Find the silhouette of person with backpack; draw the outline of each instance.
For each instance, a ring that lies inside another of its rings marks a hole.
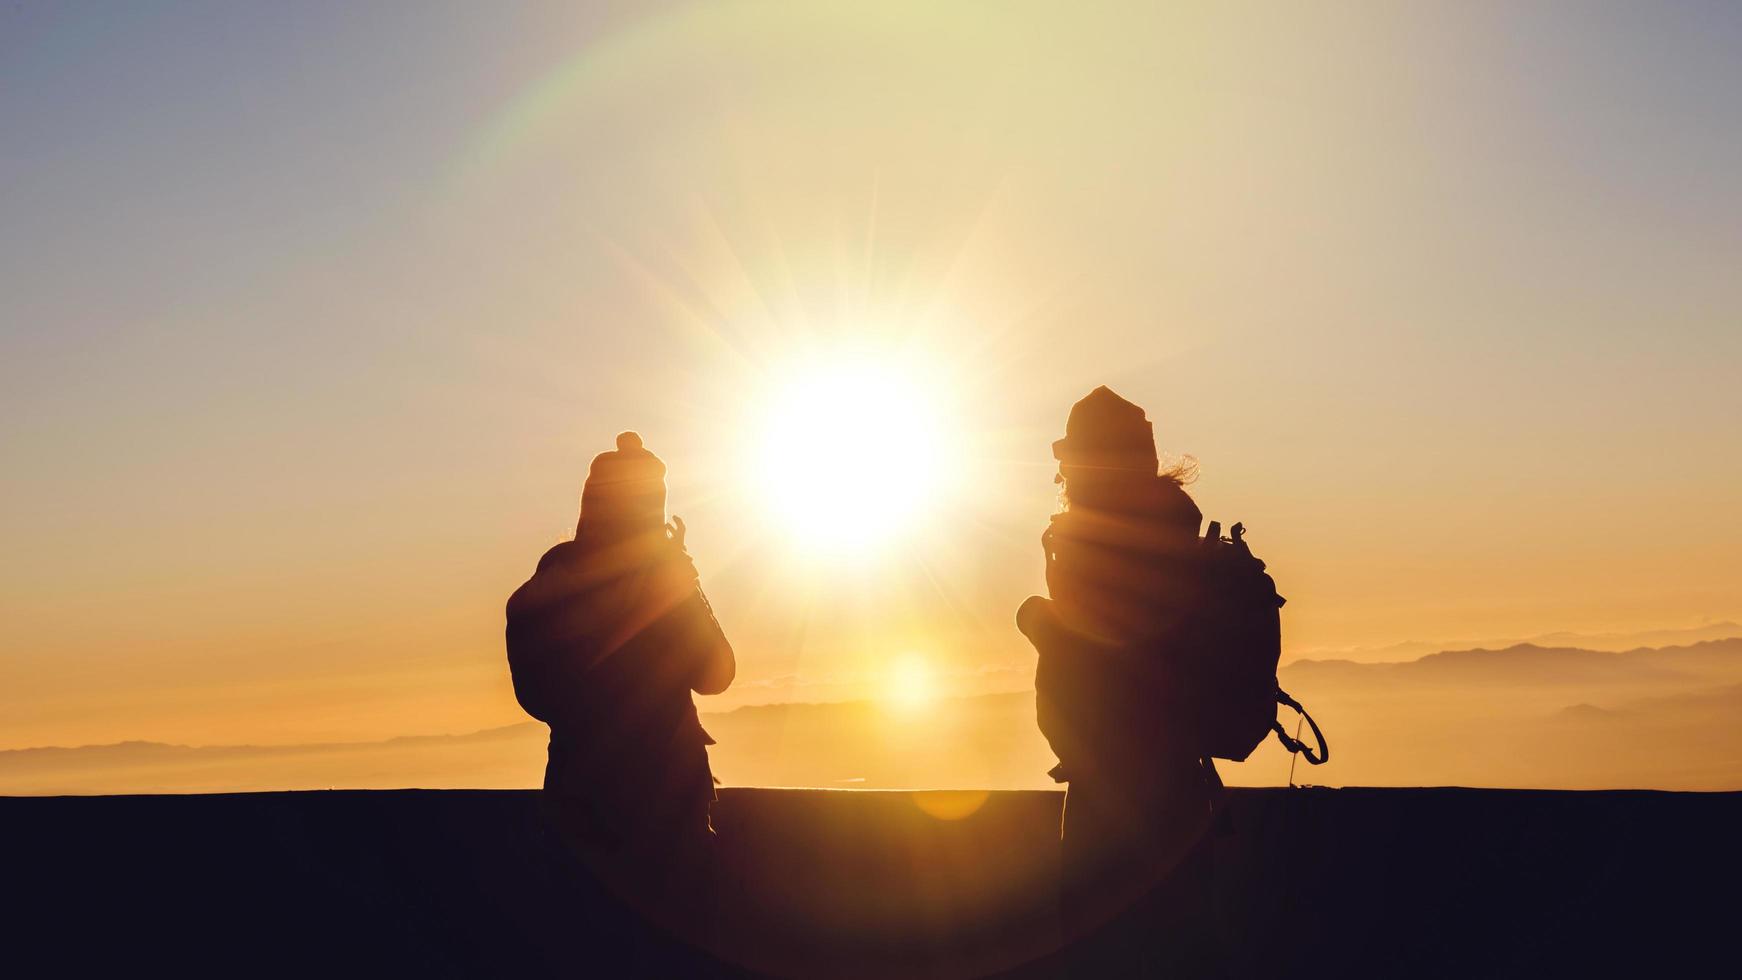
[[[691,695],[722,693],[735,677],[735,655],[699,586],[697,571],[684,547],[684,522],[665,520],[664,465],[632,431],[617,436],[616,449],[594,457],[585,483],[575,538],[544,553],[533,576],[507,602],[506,646],[515,695],[526,712],[551,726],[543,803],[551,828],[601,881],[637,909],[681,933],[706,928],[714,836],[708,813],[716,794],[706,748],[713,741],[701,726]]]
[[[1160,470],[1151,426],[1142,409],[1100,386],[1072,407],[1063,439],[1054,443],[1064,506],[1042,536],[1049,598],[1030,597],[1018,611],[1018,627],[1037,648],[1037,722],[1061,763],[1052,774],[1069,785],[1063,821],[1061,910],[1068,941],[1076,941],[1084,975],[1193,975],[1207,970],[1212,953],[1208,832],[1219,784],[1197,738],[1189,644],[1205,589],[1197,560],[1201,512],[1183,488],[1190,469]]]

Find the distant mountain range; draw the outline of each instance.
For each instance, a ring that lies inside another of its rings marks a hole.
[[[1333,762],[1310,777],[1343,784],[1534,786],[1564,788],[1742,789],[1742,637],[1666,647],[1613,652],[1522,644],[1503,649],[1446,651],[1399,664],[1301,660],[1282,669],[1280,682],[1310,707],[1335,740]]]
[[[1451,785],[1592,788],[1739,789],[1742,780],[1742,637],[1673,646],[1612,651],[1532,644],[1438,652],[1403,662],[1366,663],[1343,659],[1300,659],[1281,668],[1279,681],[1312,710],[1332,741],[1332,762],[1323,768],[1296,767],[1296,779],[1338,785]],[[905,708],[869,701],[757,705],[702,716],[718,743],[710,750],[716,773],[727,784],[884,788],[922,787],[1047,788],[1053,757],[1034,724],[1032,692],[949,699]],[[330,788],[503,788],[540,785],[547,729],[530,722],[467,734],[405,737],[368,743],[194,747],[147,742],[0,751],[0,794],[201,792]],[[1242,764],[1219,764],[1230,784],[1273,785],[1287,781],[1291,760],[1272,741]]]
[[[1405,684],[1549,685],[1616,684],[1641,686],[1672,685],[1731,677],[1742,660],[1742,638],[1698,642],[1684,646],[1634,649],[1618,652],[1522,643],[1499,649],[1446,650],[1402,662],[1361,662],[1349,660],[1301,659],[1283,666],[1282,676],[1317,679],[1334,676],[1347,683],[1392,685]]]
[[[1364,662],[1407,661],[1440,651],[1465,648],[1499,650],[1527,644],[1544,647],[1616,652],[1645,648],[1669,647],[1706,641],[1742,637],[1742,625],[1730,620],[1693,627],[1626,632],[1582,633],[1563,631],[1527,636],[1473,640],[1418,640],[1378,646],[1300,650],[1284,657],[1286,662],[1301,659],[1346,659]]]
[[[270,746],[189,746],[143,741],[73,747],[47,747],[0,751],[0,795],[226,792],[344,788],[513,788],[540,784],[547,729],[542,723],[530,722],[457,735],[404,736],[378,742],[328,743]]]

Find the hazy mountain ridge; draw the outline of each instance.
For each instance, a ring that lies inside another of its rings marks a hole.
[[[1281,683],[1310,707],[1333,739],[1333,763],[1307,777],[1344,784],[1427,785],[1445,784],[1559,788],[1733,789],[1742,786],[1742,732],[1733,720],[1742,713],[1742,638],[1728,638],[1668,647],[1605,651],[1520,644],[1505,648],[1444,651],[1399,664],[1301,660],[1280,670]]]
[[[542,723],[530,721],[467,733],[408,735],[373,741],[272,744],[262,745],[246,744],[199,746],[144,740],[131,740],[75,746],[44,746],[0,750],[0,765],[15,761],[64,758],[71,753],[93,753],[151,755],[178,755],[192,753],[207,755],[232,754],[289,754],[398,746],[405,746],[499,739],[534,729],[544,730]]]
[[[539,785],[548,728],[541,723],[530,721],[463,734],[402,736],[378,741],[291,744],[190,746],[141,740],[73,747],[41,747],[0,751],[0,795],[78,795],[98,793],[183,793],[345,788],[513,788]]]
[[[1438,652],[1456,649],[1504,649],[1525,645],[1554,648],[1572,648],[1601,652],[1621,652],[1646,648],[1659,648],[1698,643],[1702,641],[1742,638],[1742,624],[1726,620],[1694,627],[1646,630],[1626,632],[1584,633],[1561,631],[1542,634],[1473,640],[1413,640],[1387,645],[1308,649],[1284,656],[1285,663],[1313,660],[1346,660],[1364,663],[1386,663],[1405,662]]]
[[[746,705],[718,712],[700,712],[705,725],[711,721],[746,717],[799,716],[816,713],[829,713],[848,710],[881,716],[902,715],[907,709],[893,707],[879,700],[863,698],[839,701],[817,701],[782,702]],[[970,695],[941,699],[940,703],[969,706],[1019,701],[1032,704],[1033,690]]]
[[[1332,741],[1333,763],[1321,768],[1296,767],[1296,778],[1342,785],[1448,785],[1708,789],[1742,786],[1742,637],[1612,652],[1520,643],[1503,649],[1447,650],[1401,663],[1298,660],[1280,669],[1280,681],[1312,710]],[[718,743],[710,750],[716,772],[729,785],[892,787],[1051,788],[1046,772],[1055,760],[1035,725],[1032,690],[899,705],[873,700],[775,703],[701,714]],[[537,786],[542,779],[547,728],[529,721],[470,733],[405,736],[382,741],[271,745],[189,746],[144,741],[0,751],[0,794],[191,792],[260,789]],[[1287,780],[1291,759],[1270,741],[1243,764],[1219,763],[1227,781],[1240,785],[1275,785]]]
[[[1520,643],[1503,649],[1480,648],[1443,651],[1402,662],[1367,662],[1342,659],[1302,659],[1281,666],[1279,677],[1304,677],[1330,674],[1370,682],[1407,683],[1441,683],[1460,680],[1480,683],[1558,685],[1586,683],[1684,683],[1712,677],[1742,676],[1742,638],[1730,638],[1662,648],[1639,648],[1616,652]]]

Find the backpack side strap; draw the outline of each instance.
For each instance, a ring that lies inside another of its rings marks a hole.
[[[1283,689],[1277,687],[1275,696],[1278,703],[1291,708],[1300,714],[1310,727],[1318,745],[1316,754],[1312,747],[1290,736],[1279,721],[1272,721],[1272,730],[1288,752],[1302,754],[1311,765],[1321,765],[1329,759],[1330,755],[1327,741],[1319,727],[1309,713]]]

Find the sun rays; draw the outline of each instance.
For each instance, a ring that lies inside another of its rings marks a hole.
[[[846,182],[767,150],[761,131],[726,118],[716,124],[715,178],[703,186],[672,187],[656,221],[627,220],[607,201],[573,216],[575,249],[597,259],[591,293],[574,292],[578,318],[602,315],[594,296],[610,296],[616,337],[634,337],[573,371],[577,402],[614,407],[599,433],[576,433],[587,444],[632,427],[668,462],[669,509],[688,521],[690,546],[719,613],[741,646],[744,675],[877,678],[906,651],[923,648],[943,672],[1013,658],[1022,653],[1005,616],[988,613],[987,569],[1013,578],[1053,500],[1045,448],[1052,432],[1027,432],[1008,408],[1031,394],[1009,382],[1048,355],[1031,321],[1073,287],[1066,277],[1032,276],[1013,290],[1007,265],[1021,211],[1000,173],[968,157],[923,181],[936,207],[914,208],[913,173],[867,169]],[[506,161],[479,180],[504,181],[517,164]],[[876,680],[856,684],[863,698],[885,697]],[[657,348],[663,355],[651,369],[640,354]]]
[[[798,367],[771,392],[752,427],[761,434],[747,474],[771,524],[799,548],[848,559],[880,547],[901,546],[924,520],[922,510],[948,508],[958,490],[965,461],[945,399],[910,366],[850,354]]]

